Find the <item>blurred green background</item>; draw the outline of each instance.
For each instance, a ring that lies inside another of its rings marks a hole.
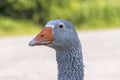
[[[36,32],[39,32],[41,28],[46,22],[52,19],[66,19],[72,21],[75,25],[77,29],[81,30],[106,29],[116,28],[120,28],[120,0],[73,0],[75,1],[71,0],[0,0],[0,36],[16,35],[27,34],[32,34]]]

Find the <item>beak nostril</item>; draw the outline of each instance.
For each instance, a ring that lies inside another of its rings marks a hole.
[[[46,27],[38,34],[37,35],[29,44],[31,46],[41,45],[45,45],[52,44],[53,40],[52,29],[52,27]]]
[[[42,37],[44,37],[43,33],[41,36]]]

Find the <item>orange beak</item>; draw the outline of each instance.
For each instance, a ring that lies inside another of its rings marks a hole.
[[[30,40],[29,46],[41,45],[45,45],[52,44],[53,40],[54,40],[52,32],[52,27],[47,27],[43,28],[43,29],[31,42]]]

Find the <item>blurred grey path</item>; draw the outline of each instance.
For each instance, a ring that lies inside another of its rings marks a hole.
[[[10,37],[0,38],[0,80],[57,80],[57,68],[55,56],[55,52],[53,49],[43,46],[29,47],[28,45],[29,41],[35,36],[22,36],[18,37]],[[83,48],[83,52],[85,68],[85,80],[120,80],[120,29],[116,30],[112,30],[94,31],[88,31],[90,32],[85,31],[79,32],[79,34]]]

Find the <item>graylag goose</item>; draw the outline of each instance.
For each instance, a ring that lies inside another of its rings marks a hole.
[[[34,46],[39,45],[37,46],[44,45],[50,47],[54,49],[55,49],[56,53],[56,57],[58,72],[58,80],[83,80],[84,76],[84,69],[82,53],[82,49],[80,41],[76,31],[74,28],[73,22],[72,24],[70,21],[58,19],[59,20],[52,20],[48,22],[40,33],[31,41],[30,40],[29,46]]]

